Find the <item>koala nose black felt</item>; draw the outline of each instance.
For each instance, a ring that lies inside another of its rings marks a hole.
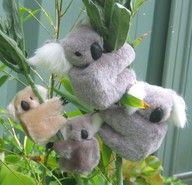
[[[28,111],[30,108],[29,102],[28,104],[26,101],[21,101],[21,106],[24,111]]]
[[[150,122],[155,123],[156,123],[160,122],[164,114],[163,110],[161,108],[157,108],[151,113],[150,118]]]
[[[81,130],[81,138],[83,139],[87,139],[88,138],[88,134],[87,130],[83,130],[85,129]]]
[[[96,42],[95,42],[91,45],[91,49],[90,47],[92,57],[94,60],[98,60],[102,55],[103,52],[101,46]]]

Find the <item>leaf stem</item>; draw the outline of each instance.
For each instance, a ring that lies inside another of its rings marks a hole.
[[[116,175],[117,183],[115,184],[119,185],[123,185],[123,181],[122,166],[122,159],[117,153],[116,156],[116,163],[115,161],[116,169]]]

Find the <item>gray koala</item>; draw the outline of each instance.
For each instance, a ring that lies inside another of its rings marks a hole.
[[[93,117],[89,114],[90,115],[79,116],[67,121],[66,125],[65,126],[61,131],[63,134],[66,140],[62,140],[55,143],[54,146],[55,151],[59,154],[60,158],[59,160],[62,171],[66,171],[80,173],[87,175],[88,174],[98,165],[100,157],[99,145],[98,142],[94,136],[97,131],[97,127],[91,122],[94,122]]]
[[[86,25],[81,25],[68,35],[65,39],[61,40],[56,43],[47,43],[41,48],[36,51],[36,55],[28,60],[30,64],[35,65],[40,65],[53,70],[52,72],[58,73],[62,73],[63,76],[64,71],[68,73],[76,94],[78,98],[89,106],[101,110],[105,109],[109,107],[120,100],[121,98],[132,85],[136,83],[136,77],[135,72],[131,69],[127,68],[132,62],[135,58],[135,53],[132,47],[128,44],[124,44],[124,46],[118,50],[110,53],[106,53],[103,48],[103,41],[99,34],[93,30],[90,26]],[[67,70],[64,70],[64,65]]]
[[[80,100],[97,109],[101,110],[105,109],[109,107],[120,100],[123,95],[136,81],[136,77],[135,72],[131,69],[126,68],[131,64],[135,57],[135,53],[133,49],[129,44],[125,44],[122,48],[116,51],[109,53],[105,53],[103,50],[103,43],[102,39],[91,27],[87,26],[81,26],[66,37],[62,43],[65,53],[66,58],[73,66],[69,72],[69,75],[77,96]]]
[[[146,92],[144,100],[150,105],[150,108],[145,110],[137,109],[130,115],[126,108],[115,106],[103,111],[102,110],[100,114],[105,123],[101,128],[99,133],[106,144],[122,157],[133,161],[137,161],[142,159],[158,150],[167,131],[168,123],[172,122],[179,127],[184,127],[186,121],[185,104],[183,98],[177,95],[174,91],[169,89],[165,89],[161,87],[155,86],[142,82],[138,82],[138,85],[142,86]]]

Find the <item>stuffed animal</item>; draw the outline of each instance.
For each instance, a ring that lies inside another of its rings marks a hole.
[[[41,144],[45,144],[54,136],[55,136],[59,129],[63,126],[66,121],[66,119],[62,116],[63,106],[63,102],[61,98],[55,97],[41,104],[39,103],[38,99],[33,92],[30,86],[29,86],[17,93],[17,94],[11,103],[9,104],[8,109],[11,114],[20,121],[23,128],[28,136],[36,143]],[[40,93],[44,99],[45,101],[46,95],[46,89],[41,86],[37,86],[38,90],[40,90]]]
[[[67,121],[64,127],[61,131],[63,134],[65,138],[65,140],[60,140],[62,141],[55,142],[54,147],[55,151],[59,154],[60,157],[59,161],[61,168],[64,172],[73,172],[80,173],[86,175],[90,173],[98,164],[100,158],[99,145],[95,137],[94,136],[100,126],[101,120],[96,118],[95,115],[87,114],[89,115],[79,116],[74,118]]]
[[[185,126],[186,118],[185,107],[185,103],[182,97],[178,96],[173,90],[167,89],[142,82],[138,82],[138,85],[143,86],[146,93],[144,99],[151,107],[147,109],[137,109],[130,115],[128,111],[124,108],[116,105],[106,110],[100,112],[100,114],[105,123],[101,128],[99,133],[106,144],[122,157],[133,161],[137,161],[143,159],[149,155],[155,152],[160,146],[164,137],[165,137],[167,131],[168,123],[173,123],[177,126],[182,128]]]
[[[60,63],[60,67],[58,64],[58,72],[65,61],[63,58],[63,54],[72,66],[68,73],[76,94],[78,98],[89,106],[101,110],[105,109],[109,107],[120,100],[121,98],[132,85],[136,83],[136,79],[135,72],[131,69],[127,68],[132,62],[135,58],[135,53],[132,47],[128,44],[124,44],[124,46],[118,50],[110,53],[106,53],[103,49],[103,42],[101,37],[89,26],[85,25],[81,25],[68,35],[65,39],[60,41],[60,43],[49,43],[41,48],[37,50],[36,55],[29,59],[29,63],[33,65],[37,65],[40,58],[41,58],[41,63],[44,63],[44,66],[56,64]],[[53,60],[49,60],[49,55],[53,55],[54,52],[56,56]],[[61,47],[63,48],[63,52],[57,52],[58,50],[61,51]],[[47,49],[50,51],[46,53]],[[56,44],[58,49],[55,48]],[[66,65],[66,67],[70,65]]]

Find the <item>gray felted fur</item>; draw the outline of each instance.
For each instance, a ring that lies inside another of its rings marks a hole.
[[[128,89],[136,82],[136,78],[135,73],[132,69],[127,68],[135,58],[135,53],[133,49],[129,44],[125,44],[122,48],[116,51],[109,53],[102,53],[101,57],[96,60],[93,59],[90,48],[93,43],[98,43],[100,47],[103,51],[103,43],[101,37],[92,29],[88,26],[81,26],[73,32],[68,35],[66,39],[61,42],[64,49],[66,58],[73,66],[69,73],[70,78],[76,94],[79,99],[84,102],[88,105],[100,110],[106,109],[116,102],[118,102],[126,91]],[[76,56],[75,53],[78,52],[82,55],[80,56]]]
[[[59,141],[54,144],[54,147],[57,153],[59,154],[60,158],[60,165],[62,170],[65,171],[76,172],[84,174],[88,174],[96,167],[99,162],[100,157],[99,146],[98,142],[97,141],[94,137],[95,132],[96,132],[92,126],[90,114],[86,116],[84,116],[73,118],[72,120],[68,120],[66,124],[66,127],[61,130],[66,139],[66,140]],[[84,133],[84,137],[85,138],[82,138],[82,129]],[[86,135],[85,132],[86,132],[88,133]]]
[[[137,82],[143,85],[146,93],[145,100],[151,107],[145,110],[140,109],[134,112],[131,116],[125,108],[116,106],[103,111],[100,114],[106,124],[101,127],[100,134],[106,144],[110,147],[117,153],[121,156],[127,159],[131,160],[136,161],[140,160],[153,153],[160,147],[162,141],[166,134],[168,123],[173,117],[175,110],[174,97],[177,96],[179,100],[181,98],[173,91],[169,89],[165,89],[161,87],[151,85],[141,82]],[[163,114],[162,119],[155,123],[150,121],[150,115],[156,108],[160,108],[163,110]],[[182,99],[181,106],[184,101]]]

